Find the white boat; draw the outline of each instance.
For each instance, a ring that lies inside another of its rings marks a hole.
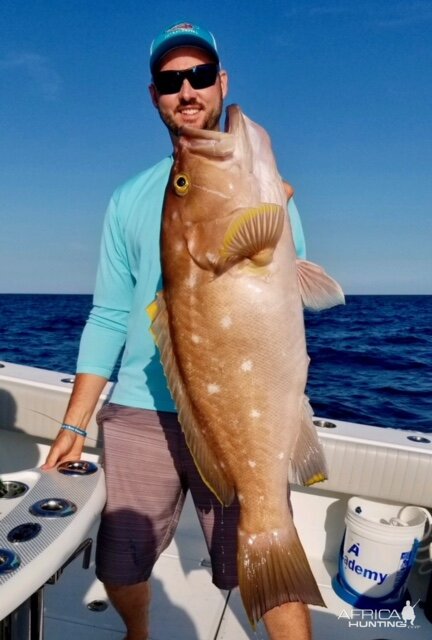
[[[349,498],[354,495],[372,498],[389,504],[432,506],[432,435],[317,418],[316,425],[329,464],[329,480],[311,488],[292,487],[294,520],[327,607],[311,607],[315,639],[350,639],[425,640],[432,636],[432,602],[427,617],[421,604],[426,600],[432,565],[429,555],[429,541],[423,541],[408,583],[409,595],[415,611],[415,620],[403,619],[397,611],[359,609],[337,595],[331,584],[338,572],[339,551],[345,528],[344,520]],[[94,576],[92,557],[88,570],[83,569],[79,558],[70,563],[55,584],[46,584],[38,601],[43,611],[44,633],[40,628],[12,633],[11,629],[20,611],[27,611],[29,591],[38,590],[67,560],[82,543],[96,534],[98,514],[104,499],[103,472],[98,465],[93,486],[81,506],[78,485],[71,480],[71,499],[79,505],[71,520],[76,526],[52,535],[27,568],[24,563],[0,582],[0,640],[23,640],[43,637],[47,640],[71,640],[76,637],[95,640],[120,640],[125,637],[122,622],[108,602],[102,585]],[[151,640],[230,640],[263,639],[267,637],[262,623],[254,632],[246,618],[238,591],[221,592],[212,585],[206,549],[193,508],[187,501],[175,539],[157,563],[152,580],[154,595],[151,610]],[[9,482],[14,479],[31,485],[29,496],[0,500],[0,549],[18,548],[20,554],[24,543],[11,543],[7,537],[12,512],[15,522],[29,522],[28,507],[32,486],[46,486],[46,475],[39,470],[63,416],[71,388],[72,376],[3,362],[0,368],[0,478]],[[101,444],[96,424],[92,421],[84,460],[100,463]],[[63,487],[59,479],[50,472],[49,481]],[[109,384],[101,400],[109,393]],[[3,561],[0,550],[0,570]]]

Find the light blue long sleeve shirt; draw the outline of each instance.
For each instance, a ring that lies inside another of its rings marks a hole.
[[[160,231],[164,195],[173,160],[170,156],[128,181],[114,192],[108,207],[105,219],[92,309],[82,334],[77,365],[77,373],[90,373],[110,378],[121,351],[124,347],[118,378],[111,396],[111,401],[122,405],[155,410],[175,412],[175,406],[168,390],[157,348],[150,332],[150,320],[146,310],[162,286],[160,250]],[[302,226],[295,202],[291,199],[289,205],[289,212],[297,254],[300,258],[305,258],[305,244]]]

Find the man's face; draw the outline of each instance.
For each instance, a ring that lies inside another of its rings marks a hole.
[[[180,127],[186,125],[201,129],[218,130],[223,106],[223,100],[227,94],[228,82],[226,71],[220,71],[213,86],[202,89],[194,89],[186,78],[178,93],[160,95],[153,83],[149,87],[153,104],[158,111],[161,118],[172,134],[177,135]],[[183,70],[199,65],[213,62],[211,56],[202,50],[190,47],[176,49],[165,56],[159,68],[160,71]]]

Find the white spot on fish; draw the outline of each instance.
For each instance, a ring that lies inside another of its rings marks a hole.
[[[196,334],[192,334],[191,339],[191,340],[194,344],[198,344],[202,342],[202,337]]]
[[[251,360],[245,360],[241,365],[241,370],[245,372],[249,372],[252,370],[253,366],[253,364]]]
[[[248,460],[248,463],[251,468],[254,468],[256,465],[256,461],[250,460]]]
[[[248,283],[247,287],[252,290],[256,293],[262,293],[262,288],[252,283]]]
[[[252,409],[250,413],[250,417],[255,418],[259,418],[261,416],[261,412],[256,409]]]
[[[261,502],[264,502],[265,498],[265,496],[264,495],[260,495],[258,499],[260,503]]]
[[[232,318],[229,316],[227,315],[222,318],[220,323],[223,328],[227,329],[231,327],[233,323]]]
[[[217,261],[217,257],[214,253],[208,252],[205,255],[208,261],[212,264],[213,264]]]
[[[237,497],[238,497],[239,502],[243,502],[244,501],[244,497],[243,494],[239,493]]]
[[[248,540],[249,545],[252,545],[254,542],[257,536],[256,534],[251,534]]]
[[[277,458],[281,460],[285,457],[285,452],[282,451],[278,454]]]
[[[278,530],[273,530],[272,532],[272,536],[275,538],[278,538],[279,537],[279,533]]]
[[[197,274],[195,273],[191,273],[188,278],[185,279],[185,282],[184,282],[187,288],[192,289],[196,287],[197,283]]]
[[[210,395],[216,394],[220,392],[220,390],[221,390],[219,385],[215,383],[211,383],[207,385],[207,390]]]

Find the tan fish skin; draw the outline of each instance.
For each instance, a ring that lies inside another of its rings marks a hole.
[[[312,414],[304,393],[309,359],[306,352],[303,305],[317,309],[344,303],[340,286],[314,264],[297,260],[286,210],[286,197],[266,132],[243,115],[239,107],[228,107],[228,133],[183,128],[166,194],[161,241],[164,289],[150,309],[153,331],[186,440],[203,479],[224,505],[229,505],[237,494],[241,509],[238,538],[238,570],[241,595],[252,625],[268,610],[291,600],[325,606],[292,521],[287,498],[289,479],[309,485],[326,477],[325,463],[312,421]]]

